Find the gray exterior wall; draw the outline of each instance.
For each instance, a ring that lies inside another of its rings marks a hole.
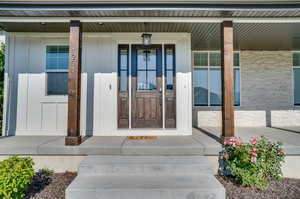
[[[288,51],[241,51],[240,58],[241,70],[241,106],[235,108],[235,122],[236,126],[295,126],[300,124],[300,107],[294,106],[293,97],[293,77],[292,56],[292,52]],[[193,118],[194,126],[221,126],[221,114],[220,107],[193,107]]]
[[[117,99],[118,87],[118,44],[141,44],[140,33],[100,33],[84,33],[82,44],[81,101],[81,135],[107,136],[174,135],[192,135],[192,124],[191,59],[191,35],[188,33],[156,33],[152,38],[152,44],[176,44],[176,93],[177,129],[118,129],[117,123],[118,105]],[[7,33],[7,48],[5,82],[6,109],[4,117],[6,119],[4,133],[1,135],[47,135],[49,136],[66,135],[67,131],[67,119],[68,97],[65,95],[47,95],[46,45],[68,45],[68,33]]]

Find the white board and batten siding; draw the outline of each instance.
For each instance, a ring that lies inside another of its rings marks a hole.
[[[81,135],[108,136],[147,135],[188,135],[192,133],[192,113],[191,60],[191,37],[189,33],[154,33],[152,43],[155,44],[176,44],[177,110],[177,128],[172,130],[162,129],[136,129],[120,130],[117,126],[117,70],[118,44],[141,44],[140,33],[83,33],[82,60],[81,124]],[[46,45],[57,44],[68,44],[68,34],[64,33],[7,33],[8,51],[8,59],[6,74],[9,80],[9,85],[7,91],[7,109],[6,117],[8,122],[6,126],[6,135],[67,135],[67,96],[47,96],[46,91]]]

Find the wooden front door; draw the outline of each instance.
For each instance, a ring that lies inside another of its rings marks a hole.
[[[139,45],[132,45],[132,70],[131,91],[132,99],[131,118],[132,128],[162,128],[162,49],[161,45],[153,45],[146,47]]]

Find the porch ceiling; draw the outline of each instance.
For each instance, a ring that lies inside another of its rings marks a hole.
[[[269,8],[261,7],[252,7],[254,6],[232,8],[227,6],[223,7],[196,7],[198,6],[186,7],[150,7],[142,8],[144,7],[118,8],[106,7],[80,8],[76,8],[72,7],[72,9],[66,8],[62,8],[50,9],[37,7],[20,9],[22,8],[15,9],[2,7],[0,5],[0,17],[219,17],[246,18],[269,17],[273,18],[284,17],[300,17],[300,9],[299,5],[294,5],[289,7],[285,7],[281,5],[279,8],[273,7]]]
[[[236,50],[244,49],[251,50],[300,50],[300,23],[234,23],[234,46]],[[216,23],[149,23],[146,31],[144,23],[104,23],[101,25],[97,23],[83,23],[83,31],[86,32],[151,32],[187,32],[192,34],[192,48],[202,50],[212,50],[220,48],[220,24]],[[69,32],[69,23],[47,23],[43,25],[40,23],[0,23],[0,25],[8,32]]]

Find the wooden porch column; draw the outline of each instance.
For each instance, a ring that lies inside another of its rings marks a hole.
[[[227,140],[228,138],[233,137],[235,132],[234,121],[234,81],[233,58],[233,21],[224,21],[221,25],[221,55],[222,77],[222,132],[221,141]]]
[[[75,21],[70,21],[70,25],[69,48],[69,62],[68,85],[68,119],[67,136],[65,139],[65,145],[73,146],[81,144],[80,125],[80,101],[81,79],[81,44],[82,40],[81,25],[80,21]]]

